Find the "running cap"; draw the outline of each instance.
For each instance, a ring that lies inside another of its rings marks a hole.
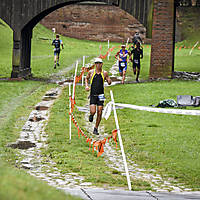
[[[95,58],[94,64],[95,63],[100,62],[98,63],[103,63],[102,59],[100,58]]]
[[[121,47],[126,47],[126,45],[124,44],[122,44]]]

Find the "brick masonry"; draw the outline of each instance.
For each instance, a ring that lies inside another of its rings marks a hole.
[[[153,26],[152,29],[152,41],[151,58],[151,62],[149,78],[151,79],[164,78],[170,78],[172,77],[174,60],[174,47],[173,42],[174,44],[174,0],[154,0]]]
[[[57,33],[70,37],[80,39],[84,39],[96,41],[105,41],[109,40],[115,42],[126,42],[128,38],[132,38],[132,37],[137,29],[140,30],[143,40],[146,36],[146,28],[132,16],[123,10],[118,7],[106,5],[71,5],[64,7],[57,10],[45,17],[40,23],[50,29],[55,27]]]

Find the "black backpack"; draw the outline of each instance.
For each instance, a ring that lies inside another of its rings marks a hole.
[[[160,108],[171,107],[177,107],[177,104],[175,100],[171,99],[168,99],[160,101],[158,105],[155,107],[162,107]]]

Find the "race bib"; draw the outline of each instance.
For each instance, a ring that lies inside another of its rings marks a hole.
[[[125,63],[123,61],[121,64],[121,67],[125,67]]]
[[[54,48],[54,51],[60,51],[60,48]]]
[[[102,94],[98,95],[99,102],[100,101],[105,101],[105,97],[104,94]]]
[[[138,60],[134,60],[134,63],[138,64],[140,62]]]

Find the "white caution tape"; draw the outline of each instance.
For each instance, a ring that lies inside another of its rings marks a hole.
[[[160,108],[156,108],[141,106],[127,104],[115,103],[115,105],[125,108],[129,108],[137,110],[141,110],[145,111],[154,112],[163,113],[172,114],[189,115],[200,115],[200,110],[194,110],[172,109]]]
[[[115,103],[115,106],[118,106],[122,108],[130,108],[130,109],[146,111],[151,112],[163,113],[172,114],[187,115],[191,115],[196,116],[200,115],[200,110],[193,110],[177,109],[171,109],[161,108],[157,108],[142,106],[133,105],[129,104]],[[109,117],[112,111],[112,102],[109,102],[105,107],[103,111],[102,117],[106,119],[106,121]]]

